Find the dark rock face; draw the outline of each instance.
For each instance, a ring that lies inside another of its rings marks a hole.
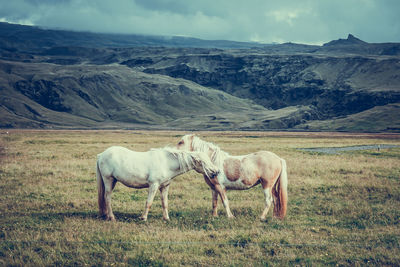
[[[261,55],[255,56],[239,55],[224,55],[222,56],[198,56],[177,58],[175,62],[185,62],[170,66],[154,68],[149,66],[143,70],[147,73],[168,75],[172,77],[190,80],[199,84],[227,92],[236,96],[250,99],[267,108],[277,109],[297,105],[312,105],[326,118],[356,113],[378,105],[400,102],[400,91],[371,92],[365,91],[358,92],[356,86],[349,82],[364,76],[372,75],[379,79],[379,75],[375,70],[391,68],[393,72],[400,70],[393,59],[379,60],[356,57],[337,58],[333,57],[294,56],[277,56]],[[158,66],[168,65],[161,61],[156,62]],[[213,66],[208,68],[200,68],[204,66]],[[197,66],[195,62],[203,62]],[[400,81],[394,81],[398,86]]]
[[[69,112],[71,109],[65,105],[64,100],[60,97],[60,93],[63,92],[63,87],[57,86],[54,82],[45,80],[39,80],[30,82],[23,80],[24,81],[19,81],[15,83],[15,89],[36,102],[49,109],[56,111]]]

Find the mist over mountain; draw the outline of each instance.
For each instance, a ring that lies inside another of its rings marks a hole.
[[[346,39],[333,40],[321,46],[290,43],[272,44],[203,40],[194,38],[90,33],[55,30],[4,23],[0,23],[0,127],[13,128],[117,128],[209,130],[258,130],[279,129],[365,131],[400,131],[400,43],[367,43],[350,34]]]

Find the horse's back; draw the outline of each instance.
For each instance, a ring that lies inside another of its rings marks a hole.
[[[248,155],[253,155],[259,157],[261,157],[268,160],[273,160],[280,159],[280,157],[274,153],[270,151],[266,151],[262,150],[262,151],[255,152],[251,154]]]
[[[144,158],[148,152],[137,152],[121,146],[112,146],[108,148],[103,152],[99,154],[98,153],[98,158],[108,159],[111,160],[118,160],[129,159]]]
[[[116,155],[123,154],[129,154],[134,151],[131,150],[121,146],[111,146],[101,153],[97,155],[99,156],[97,157],[104,156]]]
[[[142,162],[146,157],[144,152],[139,152],[133,151],[124,147],[118,146],[113,146],[108,148],[103,152],[97,155],[99,167],[102,169],[106,169],[110,172],[113,172],[114,169],[128,169],[132,166],[132,162],[135,165],[143,166]]]
[[[150,152],[139,152],[133,151],[123,147],[117,146],[112,146],[107,149],[103,152],[98,155],[98,164],[101,172],[104,176],[109,177],[113,177],[127,186],[131,187],[140,188],[148,186],[147,178],[149,177],[149,171],[151,167],[151,157]]]
[[[268,170],[279,169],[280,171],[281,165],[281,161],[282,159],[274,153],[269,151],[259,151],[248,155],[248,158],[252,160],[257,166],[260,170],[261,170],[270,169]]]

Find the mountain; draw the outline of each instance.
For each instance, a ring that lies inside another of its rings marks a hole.
[[[370,43],[365,42],[356,37],[349,33],[347,39],[343,39],[333,40],[327,43],[323,44],[321,51],[324,51],[326,53],[334,53],[341,54],[345,53],[348,54],[371,55],[400,55],[400,44],[396,43],[380,43],[376,44]]]
[[[204,40],[196,38],[176,36],[164,36],[116,34],[111,34],[87,32],[80,32],[63,30],[47,29],[36,27],[0,22],[0,43],[1,47],[9,49],[14,49],[31,51],[37,49],[61,46],[73,46],[97,48],[100,47],[134,47],[139,46],[162,47],[185,47],[208,48],[240,48],[263,47],[263,44],[252,42],[241,42],[222,40]]]
[[[0,23],[0,128],[122,128],[159,129],[259,130],[278,129],[362,131],[400,131],[400,43],[369,44],[350,34],[346,39],[335,40],[320,46],[289,43],[281,44],[266,44],[200,40],[194,38],[101,34],[45,29],[4,23]]]
[[[356,45],[367,45],[367,43],[357,38],[351,34],[349,34],[347,38],[348,39],[340,39],[331,41],[323,45],[324,46],[328,47],[329,46],[340,46],[345,45],[349,46]]]

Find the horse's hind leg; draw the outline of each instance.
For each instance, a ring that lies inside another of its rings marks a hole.
[[[267,187],[262,190],[264,190],[265,202],[265,207],[263,211],[261,216],[261,220],[265,220],[270,207],[273,201],[272,193],[271,188],[272,187]]]
[[[159,184],[157,183],[153,183],[155,184],[150,184],[149,188],[148,197],[146,203],[145,209],[144,212],[140,218],[145,221],[147,221],[148,213],[152,204],[153,201],[158,188],[159,188]]]
[[[106,205],[106,220],[108,220],[115,221],[115,217],[112,211],[111,205],[111,201],[112,191],[114,188],[116,183],[116,179],[112,177],[110,177],[104,180],[105,193],[104,194]]]

